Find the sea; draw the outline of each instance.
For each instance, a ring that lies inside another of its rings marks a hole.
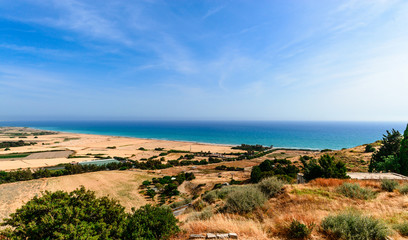
[[[260,121],[23,121],[17,122],[0,122],[0,126],[12,126],[29,127],[39,129],[65,132],[132,137],[151,139],[171,140],[230,145],[251,144],[288,148],[311,149],[338,149],[354,147],[360,145],[374,142],[381,139],[386,130],[396,129],[402,133],[408,124],[403,122],[306,122]]]

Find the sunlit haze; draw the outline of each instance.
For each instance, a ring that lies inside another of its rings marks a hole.
[[[389,0],[313,1],[163,1],[157,0],[135,1],[90,1],[58,0],[0,1],[0,120],[243,120],[401,121],[408,119],[408,13],[408,1]]]

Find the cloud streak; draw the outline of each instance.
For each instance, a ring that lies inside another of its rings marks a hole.
[[[402,93],[401,89],[407,88],[407,47],[408,35],[406,31],[408,3],[400,0],[378,1],[309,2],[276,2],[262,1],[255,5],[239,1],[233,4],[223,1],[210,8],[194,2],[152,1],[131,2],[127,1],[103,2],[72,0],[63,0],[0,2],[0,18],[5,24],[0,50],[4,60],[0,68],[0,89],[16,101],[20,98],[30,96],[45,105],[51,104],[40,99],[44,98],[69,104],[71,94],[77,98],[72,102],[86,114],[85,106],[89,108],[101,109],[97,102],[101,102],[109,109],[117,109],[117,103],[124,102],[123,110],[114,110],[118,114],[127,115],[126,109],[131,109],[134,117],[143,111],[143,117],[160,115],[153,109],[170,109],[178,104],[180,117],[186,117],[196,113],[202,116],[208,113],[208,118],[221,119],[238,114],[232,105],[244,107],[249,115],[257,119],[277,119],[273,111],[284,112],[286,119],[298,117],[286,110],[291,109],[300,116],[315,117],[322,120],[338,119],[361,120],[376,118],[398,119],[396,113],[386,117],[359,110],[362,105],[370,103],[377,106],[388,106],[392,101],[378,98],[384,90],[388,99],[393,91],[404,102],[408,102],[408,97]],[[305,104],[314,105],[320,111],[301,106]],[[330,111],[332,105],[339,109],[335,114]],[[192,109],[188,114],[181,111],[185,108]],[[201,110],[194,110],[194,106],[200,106]],[[23,17],[19,9],[27,13]],[[106,101],[108,95],[114,100]],[[13,112],[11,105],[7,110]]]

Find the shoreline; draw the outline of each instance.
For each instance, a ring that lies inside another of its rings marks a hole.
[[[154,138],[150,138],[138,137],[118,135],[106,134],[87,133],[75,131],[62,131],[50,130],[46,128],[25,127],[21,127],[21,128],[25,128],[37,130],[47,131],[65,134],[78,134],[98,136],[111,137],[116,137],[133,139],[144,140],[151,140],[164,141],[178,143],[187,143],[203,145],[210,145],[228,147],[234,147],[247,143],[236,144],[238,145],[230,144],[217,143],[205,142],[194,141],[182,140],[173,140],[165,138],[166,139]],[[320,151],[324,149],[325,148],[318,148],[296,147],[284,147],[271,145],[274,146],[270,149],[277,150],[283,150],[306,151]],[[3,127],[8,127],[13,128],[13,126],[5,126]],[[340,149],[330,149],[333,150],[342,150]],[[270,146],[263,145],[261,146],[268,147]],[[256,145],[254,144],[248,144],[251,145]]]
[[[26,128],[30,129],[48,131],[57,133],[68,134],[75,134],[88,135],[97,136],[110,137],[125,138],[141,140],[151,140],[164,141],[178,143],[190,143],[204,145],[224,146],[225,147],[234,147],[238,145],[229,144],[213,143],[206,142],[202,142],[183,140],[172,140],[168,139],[150,138],[135,137],[129,136],[116,135],[106,134],[85,133],[80,132],[68,131],[58,131],[39,128],[27,127]]]

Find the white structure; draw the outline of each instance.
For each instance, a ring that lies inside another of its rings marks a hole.
[[[390,172],[388,173],[377,173],[357,172],[350,172],[346,174],[352,179],[365,180],[379,180],[384,179],[403,180],[408,180],[408,177],[400,174]]]

